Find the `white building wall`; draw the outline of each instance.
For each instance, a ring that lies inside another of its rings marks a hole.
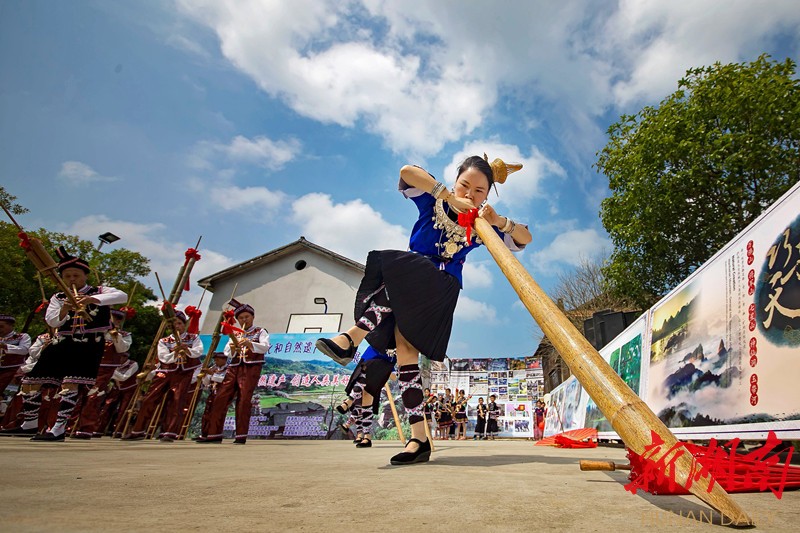
[[[276,259],[264,265],[214,283],[214,292],[201,329],[202,334],[211,334],[237,283],[235,299],[252,305],[256,312],[255,324],[266,328],[270,333],[286,333],[290,314],[309,314],[322,313],[325,306],[314,303],[314,298],[325,297],[328,303],[327,314],[340,313],[342,317],[341,330],[352,326],[355,294],[361,279],[362,273],[327,256],[307,249],[301,249],[295,252]],[[306,262],[306,267],[299,271],[295,265],[302,260]]]

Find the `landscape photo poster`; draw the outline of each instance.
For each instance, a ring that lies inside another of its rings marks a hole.
[[[648,358],[642,358],[643,349],[647,349],[643,342],[647,339],[647,313],[640,317],[624,331],[599,351],[601,356],[632,390],[636,394],[641,396],[643,377],[646,373]],[[597,429],[599,438],[617,439],[618,436],[604,415],[591,398],[587,398],[585,421],[585,427]]]
[[[546,411],[544,436],[549,437],[560,433],[585,427],[585,418],[588,395],[574,375],[551,391],[549,399],[546,403]]]
[[[650,345],[645,402],[679,438],[703,439],[733,437],[763,439],[771,429],[782,439],[800,438],[800,258],[800,187],[799,183],[720,251],[650,310]]]

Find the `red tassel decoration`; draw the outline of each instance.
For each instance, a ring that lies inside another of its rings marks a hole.
[[[467,212],[458,214],[458,224],[461,226],[466,228],[466,236],[467,246],[471,245],[471,230],[473,225],[475,221],[478,217],[478,209],[472,209]]]
[[[201,310],[193,306],[187,306],[184,311],[189,319],[189,323],[187,327],[187,332],[191,334],[199,334],[199,321],[202,314]]]
[[[202,258],[201,257],[197,250],[193,248],[188,248],[185,254],[185,260],[184,267],[186,267],[191,259],[195,259],[193,260],[198,261]],[[188,275],[186,281],[184,288],[184,291],[190,291],[190,280]]]

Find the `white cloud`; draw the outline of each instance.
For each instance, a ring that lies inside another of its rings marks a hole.
[[[497,323],[497,314],[495,308],[483,302],[478,301],[461,294],[458,300],[454,316],[456,320],[473,321],[477,321],[488,324]]]
[[[491,270],[483,263],[475,263],[467,261],[463,266],[463,279],[464,287],[470,289],[490,288],[493,283],[493,275]]]
[[[99,182],[108,182],[116,181],[120,178],[104,176],[98,173],[87,164],[77,161],[64,161],[57,176],[69,184],[81,186]]]
[[[389,249],[406,250],[408,246],[408,230],[400,226],[388,223],[379,212],[359,199],[336,205],[328,194],[312,193],[297,199],[292,206],[292,219],[301,229],[301,233],[309,240],[313,242],[361,263],[365,262],[368,251],[376,249]]]
[[[178,3],[183,12],[216,32],[224,56],[255,81],[270,95],[281,98],[296,112],[319,121],[350,127],[362,120],[367,129],[383,137],[391,149],[400,152],[426,154],[436,153],[446,142],[455,141],[476,128],[497,98],[497,85],[480,69],[473,68],[482,58],[470,56],[470,49],[454,55],[449,48],[435,45],[415,47],[392,25],[386,35],[352,21],[368,15],[357,3],[311,1],[238,3],[235,7],[224,1],[184,0]],[[370,20],[374,23],[395,22],[376,12]],[[282,21],[264,31],[264,20]]]
[[[196,145],[189,157],[189,164],[196,169],[208,170],[219,166],[223,163],[254,165],[273,170],[279,170],[298,156],[301,152],[302,144],[299,140],[292,138],[274,141],[264,136],[257,136],[251,139],[238,134],[228,144],[212,141],[202,141]]]
[[[789,0],[768,2],[744,0],[721,2],[710,0],[683,0],[667,2],[648,2],[640,0],[622,0],[620,7],[608,21],[604,33],[608,38],[607,44],[598,43],[600,49],[611,57],[616,57],[620,79],[612,86],[615,103],[622,106],[643,101],[659,100],[677,89],[677,82],[688,68],[712,64],[717,61],[725,63],[752,59],[766,49],[772,39],[778,38],[782,32],[799,36],[800,11],[796,2]]]
[[[265,217],[269,217],[272,213],[283,205],[287,198],[286,194],[280,191],[272,191],[264,187],[246,187],[242,188],[233,186],[227,186],[225,187],[213,187],[209,189],[209,193],[217,205],[225,210],[232,211],[242,210],[250,208],[256,208],[263,213]]]
[[[679,0],[668,2],[621,0],[614,5],[581,1],[553,2],[465,2],[443,0],[435,2],[299,0],[178,0],[179,10],[185,17],[211,29],[219,39],[221,52],[235,67],[253,79],[266,93],[281,99],[295,111],[314,120],[350,127],[359,124],[382,137],[392,150],[410,155],[431,155],[483,126],[501,96],[508,93],[525,106],[516,117],[504,111],[500,114],[537,128],[543,115],[549,116],[547,124],[579,158],[595,152],[604,130],[594,122],[616,104],[625,106],[634,101],[656,102],[674,89],[676,80],[691,66],[750,58],[782,33],[798,35],[800,12],[793,0],[762,2],[750,0]]]
[[[557,268],[559,263],[574,267],[580,265],[582,259],[596,257],[608,252],[612,247],[612,243],[606,236],[600,234],[596,229],[570,229],[558,235],[545,247],[532,255],[532,262],[535,268],[547,272],[551,272]]]
[[[109,231],[121,237],[120,241],[103,249],[110,251],[113,246],[123,247],[141,254],[150,260],[151,275],[146,278],[145,282],[158,295],[158,286],[154,273],[158,272],[166,291],[170,289],[178,272],[185,260],[185,251],[196,244],[176,242],[172,239],[170,230],[164,223],[139,223],[112,219],[104,215],[87,215],[64,229],[65,233],[77,235],[86,240],[95,241],[97,235]],[[202,242],[199,251],[201,259],[195,263],[191,276],[193,284],[190,292],[181,297],[180,306],[197,305],[202,291],[193,283],[201,278],[219,271],[236,262],[225,255],[203,247]],[[211,300],[207,295],[203,302],[205,308]]]

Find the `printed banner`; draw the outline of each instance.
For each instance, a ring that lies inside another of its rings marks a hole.
[[[643,341],[647,336],[647,314],[644,314],[619,335],[599,351],[600,355],[638,396],[642,387],[642,377],[646,374],[647,362],[642,358],[643,348]],[[587,399],[585,421],[585,427],[598,429],[598,438],[618,439],[619,438],[603,414],[590,397],[586,393]]]
[[[319,333],[306,334],[270,334],[270,351],[265,356],[265,363],[252,400],[253,408],[249,429],[249,436],[264,438],[293,438],[340,439],[353,438],[339,427],[348,419],[334,408],[346,397],[345,390],[356,363],[343,367],[317,351],[314,345]],[[397,432],[388,402],[383,394],[373,438],[397,438]],[[231,402],[224,428],[225,437],[232,437],[235,427],[235,403]],[[193,433],[197,433],[208,391],[203,391],[191,428]],[[396,401],[400,396],[395,383],[390,380],[389,385],[394,387],[393,394]],[[202,335],[204,346],[211,346],[211,335]],[[228,339],[223,336],[216,351],[222,351]],[[357,350],[356,362],[367,345],[363,343]],[[397,401],[397,408],[402,413],[402,403]]]
[[[738,436],[763,439],[771,429],[782,439],[797,439],[800,435],[800,397],[796,389],[800,379],[800,194],[800,186],[792,190],[651,310],[651,341],[648,383],[646,401],[658,416],[681,438],[702,438]]]
[[[575,429],[583,428],[585,419],[588,396],[575,376],[571,376],[552,391],[549,400],[546,404],[546,410],[544,436],[547,437]]]
[[[493,394],[501,411],[498,421],[499,437],[534,437],[534,420],[533,405],[544,393],[544,378],[540,359],[533,357],[480,359],[450,359],[444,363],[431,362],[430,387],[432,394],[443,395],[448,388],[453,394],[457,390],[464,390],[466,395],[470,396],[467,406],[468,421],[467,436],[473,436],[477,417],[478,398],[482,396],[486,403]]]

